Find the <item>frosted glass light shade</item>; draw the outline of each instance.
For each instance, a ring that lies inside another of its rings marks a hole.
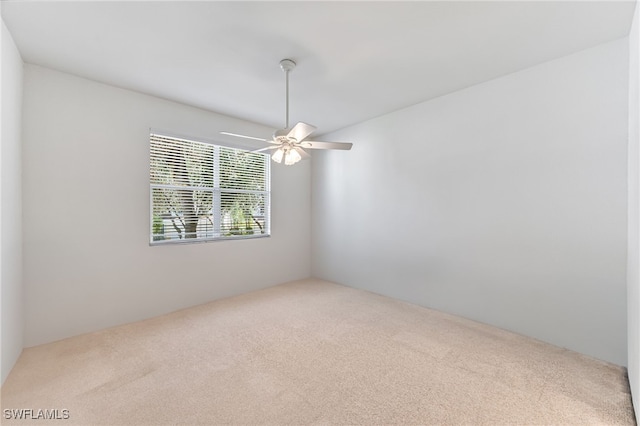
[[[281,163],[283,158],[284,152],[285,151],[281,148],[279,148],[279,149],[275,151],[271,158],[272,158],[272,160],[278,163]]]
[[[285,157],[285,165],[292,165],[296,163],[301,160],[301,156],[300,155],[295,149],[290,149]]]

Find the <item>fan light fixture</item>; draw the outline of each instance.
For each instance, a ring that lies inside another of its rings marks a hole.
[[[292,165],[296,163],[302,159],[302,157],[297,151],[294,147],[287,146],[283,144],[283,146],[279,147],[274,153],[271,157],[273,161],[278,162],[276,163],[281,163],[284,158],[284,165]]]
[[[302,159],[301,155],[295,150],[291,149],[286,153],[285,160],[285,165],[292,165],[296,163]]]
[[[271,157],[273,161],[274,161],[277,163],[281,163],[283,158],[284,152],[285,151],[281,148],[278,148]]]

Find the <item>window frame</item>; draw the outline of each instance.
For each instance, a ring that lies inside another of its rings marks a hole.
[[[250,153],[254,155],[262,156],[264,160],[264,191],[222,188],[220,176],[220,149],[228,149],[246,152],[255,149],[246,146],[225,144],[220,142],[196,137],[179,136],[170,132],[150,129],[148,142],[149,154],[149,246],[155,246],[204,243],[231,240],[243,240],[271,237],[271,163],[269,154],[261,153]],[[213,236],[197,238],[178,238],[154,240],[154,189],[162,189],[212,192],[212,202]],[[213,187],[207,187],[161,184],[152,182],[152,146],[154,137],[190,143],[208,145],[213,147]],[[224,194],[242,193],[261,194],[264,198],[264,232],[245,235],[223,235],[222,223],[223,219],[222,210],[222,196]]]

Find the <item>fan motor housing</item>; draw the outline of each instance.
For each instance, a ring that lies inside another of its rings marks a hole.
[[[276,130],[273,135],[274,140],[284,137],[286,138],[289,131],[288,129],[278,129],[280,130]]]

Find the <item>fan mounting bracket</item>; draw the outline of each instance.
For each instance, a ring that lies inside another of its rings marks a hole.
[[[291,71],[296,67],[296,63],[293,60],[289,59],[284,59],[280,61],[280,65],[281,69],[285,72]]]

